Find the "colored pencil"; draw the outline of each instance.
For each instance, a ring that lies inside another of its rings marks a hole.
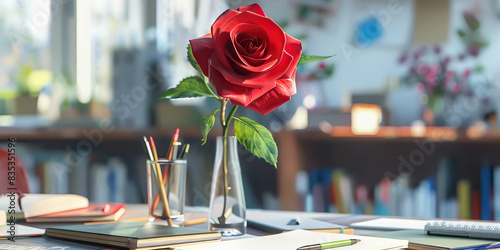
[[[169,226],[172,226],[172,222],[170,217],[170,213],[168,200],[166,194],[165,188],[163,183],[164,183],[163,179],[162,178],[162,173],[160,165],[158,162],[158,158],[156,149],[154,141],[152,137],[150,137],[150,139],[151,147],[154,159],[156,163],[156,167],[158,179],[158,186],[159,184],[161,198],[164,204],[164,212],[167,218],[167,222]],[[153,206],[152,212],[157,207],[155,206]]]
[[[146,153],[148,153],[149,159],[152,161],[154,161],[154,159],[151,149],[150,145],[146,137],[147,136],[143,136],[143,137],[145,144],[146,149]]]
[[[172,160],[173,150],[174,146],[177,142],[179,137],[179,128],[177,128],[174,134],[170,144],[169,147],[169,149],[167,157],[168,160]]]
[[[190,144],[187,144],[184,151],[183,149],[179,157],[180,159],[184,159],[187,154],[188,153],[190,148]]]

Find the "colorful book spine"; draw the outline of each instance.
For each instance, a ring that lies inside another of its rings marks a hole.
[[[471,219],[471,192],[470,181],[468,180],[460,180],[457,184],[457,192],[459,208],[459,219]]]
[[[472,219],[475,220],[480,220],[481,218],[481,199],[480,192],[476,191],[472,193]]]
[[[390,214],[389,208],[389,204],[391,199],[391,181],[389,178],[385,178],[375,187],[374,204],[374,213],[377,215],[385,216]]]
[[[343,171],[341,169],[337,169],[333,171],[332,178],[332,183],[334,192],[335,202],[336,205],[339,213],[345,213],[347,212],[346,208],[342,194],[342,181],[344,177]]]
[[[306,171],[302,170],[297,173],[295,180],[295,186],[296,192],[299,197],[299,199],[304,205],[303,210],[304,208],[304,211],[312,212],[313,210],[312,205],[312,201],[306,197],[310,196],[309,194],[309,179],[308,174]]]
[[[410,179],[401,177],[393,179],[383,178],[375,187],[371,188],[363,183],[357,184],[355,189],[350,179],[343,169],[319,168],[310,170],[306,178],[309,182],[310,201],[306,203],[306,211],[334,212],[341,213],[374,214],[384,216],[397,216],[427,218],[463,219],[488,220],[500,220],[500,165],[494,168],[488,165],[483,165],[479,170],[479,187],[472,185],[477,182],[466,177],[459,181],[454,162],[442,161],[436,177],[432,176],[422,180],[416,188],[410,188]]]
[[[494,211],[494,215],[495,221],[499,221],[500,219],[500,166],[498,166],[494,169],[493,178],[493,184],[494,188],[493,195]]]
[[[492,218],[491,213],[492,215],[491,203],[492,205],[491,198],[491,190],[492,186],[491,179],[492,179],[491,168],[489,165],[483,165],[481,168],[480,176],[481,198],[481,219],[484,220],[491,220]]]
[[[324,207],[323,202],[323,192],[320,175],[320,170],[315,168],[310,171],[310,188],[313,200],[313,211],[316,212],[323,212]]]
[[[323,199],[323,205],[324,207],[323,212],[329,212],[330,210],[330,195],[332,183],[331,180],[331,176],[333,171],[332,168],[323,168],[321,172],[321,178]]]

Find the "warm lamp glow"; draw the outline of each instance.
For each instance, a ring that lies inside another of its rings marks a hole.
[[[382,120],[382,112],[381,107],[377,105],[365,104],[356,104],[352,106],[351,113],[352,116],[351,121],[351,128],[353,133],[357,135],[374,135],[378,133],[379,129],[379,125]]]
[[[474,124],[471,127],[467,128],[466,133],[469,138],[473,139],[477,139],[485,135],[487,130],[487,127],[485,123],[481,121],[479,121]]]
[[[424,137],[426,133],[426,127],[424,122],[420,120],[415,120],[417,121],[412,122],[411,127],[411,135],[415,137]]]
[[[308,109],[313,109],[316,105],[316,99],[314,95],[310,94],[306,96],[305,97],[303,100],[303,106],[307,108]]]
[[[297,130],[306,129],[308,125],[308,112],[306,108],[302,107],[298,107],[295,114],[287,124],[287,128]]]

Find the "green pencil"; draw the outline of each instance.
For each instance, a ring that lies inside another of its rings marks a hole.
[[[360,241],[359,239],[350,239],[346,240],[343,240],[331,242],[308,245],[297,248],[297,250],[316,250],[329,249],[338,247],[354,245]]]

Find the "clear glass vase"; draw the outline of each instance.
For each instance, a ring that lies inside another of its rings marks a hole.
[[[235,136],[226,136],[228,137],[218,136],[216,143],[216,153],[212,178],[209,213],[209,230],[221,232],[223,236],[230,236],[246,234],[246,207],[242,180],[241,171],[237,148],[237,141]]]

